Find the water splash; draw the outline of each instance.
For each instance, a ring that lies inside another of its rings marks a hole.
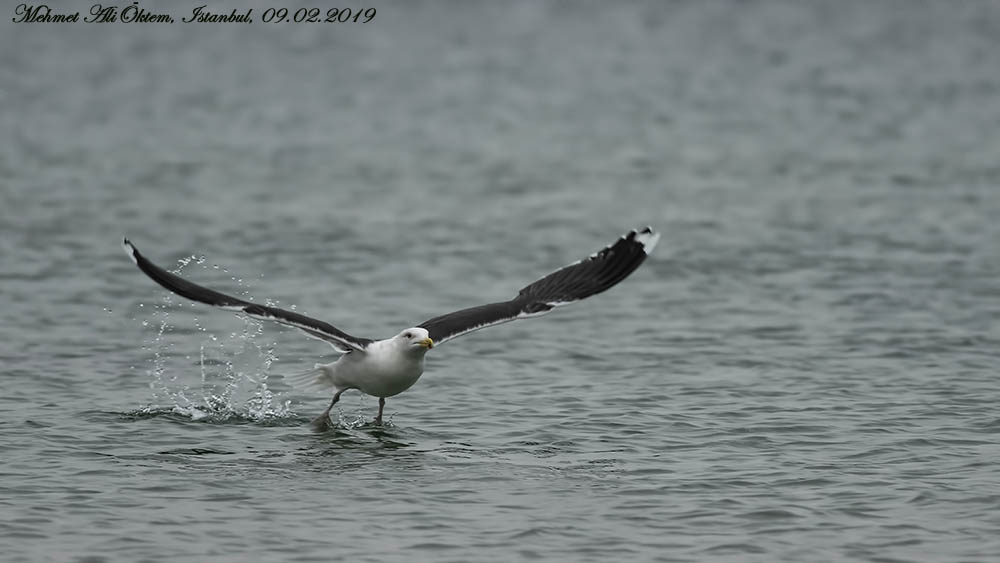
[[[294,417],[290,402],[268,387],[269,368],[277,358],[274,352],[275,343],[264,338],[263,323],[244,315],[242,330],[221,336],[211,332],[195,318],[194,327],[205,336],[200,343],[196,360],[198,380],[192,382],[193,376],[185,367],[195,361],[190,354],[182,357],[189,361],[181,366],[176,365],[178,355],[173,352],[175,344],[169,337],[171,331],[170,312],[178,310],[172,294],[166,293],[160,302],[153,304],[148,318],[141,319],[142,327],[157,326],[157,331],[143,342],[143,349],[152,352],[147,372],[152,398],[151,404],[129,414],[135,416],[154,416],[170,414],[197,421],[221,422],[247,420],[262,423]],[[192,262],[205,268],[204,257],[192,256],[181,260],[173,273],[178,274]],[[241,280],[234,277],[244,297],[249,295]]]

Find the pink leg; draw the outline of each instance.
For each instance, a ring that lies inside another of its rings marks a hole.
[[[381,425],[382,423],[382,417],[385,404],[385,398],[379,397],[379,409],[378,414],[374,421],[374,424]]]
[[[339,400],[341,395],[347,389],[343,389],[337,391],[334,395],[331,402],[328,407],[324,410],[322,414],[315,418],[312,422],[313,427],[317,430],[327,430],[330,426],[330,420],[329,416],[332,409]]]

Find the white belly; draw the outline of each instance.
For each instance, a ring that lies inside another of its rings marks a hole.
[[[408,389],[419,379],[423,372],[423,358],[400,357],[395,355],[385,356],[378,354],[349,354],[338,362],[335,379],[338,388],[355,388],[367,394],[378,397],[391,397]]]

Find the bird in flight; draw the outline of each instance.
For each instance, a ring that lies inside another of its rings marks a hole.
[[[523,287],[514,299],[464,309],[432,318],[382,341],[353,336],[328,323],[291,311],[250,302],[203,287],[167,271],[151,262],[125,237],[123,243],[125,251],[142,272],[161,286],[187,299],[297,328],[312,337],[327,342],[343,355],[330,364],[315,364],[314,369],[284,377],[297,387],[334,391],[330,404],[312,423],[319,430],[329,428],[331,410],[344,392],[353,389],[378,398],[379,408],[374,423],[381,425],[386,399],[407,390],[419,379],[424,370],[424,355],[431,349],[459,336],[484,328],[519,319],[542,315],[557,307],[572,303],[605,291],[628,277],[646,258],[658,241],[659,234],[646,227],[640,230],[632,230],[595,254],[557,270]]]

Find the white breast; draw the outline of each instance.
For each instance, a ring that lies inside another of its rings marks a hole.
[[[399,394],[412,386],[422,374],[424,366],[422,354],[412,354],[394,345],[391,339],[372,343],[363,354],[353,353],[343,358],[343,365],[339,366],[338,373],[345,387],[353,387],[367,394],[378,397],[389,397]]]

